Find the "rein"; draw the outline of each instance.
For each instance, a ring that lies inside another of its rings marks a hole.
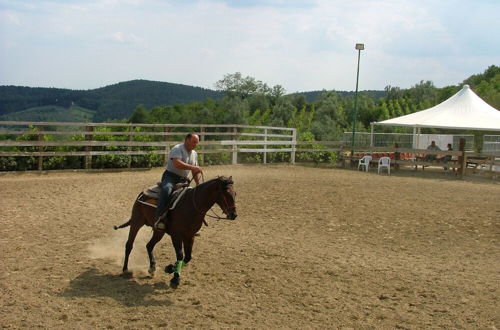
[[[192,196],[193,196],[192,201],[195,211],[196,211],[201,214],[205,213],[205,216],[219,220],[223,220],[227,218],[222,217],[215,212],[212,207],[208,210],[205,212],[200,211],[197,206],[196,204],[195,197],[196,188],[194,188]],[[226,206],[227,211],[228,211],[235,208],[235,206],[230,206],[226,198],[222,193],[222,189],[219,185],[219,191],[222,195],[222,197]],[[215,215],[213,216],[206,213],[210,211]],[[203,172],[201,172],[203,182],[205,182],[203,174]],[[204,223],[207,227],[208,225],[205,220],[203,220]],[[195,178],[193,177],[190,182]]]

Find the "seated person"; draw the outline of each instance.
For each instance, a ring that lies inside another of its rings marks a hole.
[[[446,155],[444,156],[439,158],[438,160],[442,162],[446,162],[444,163],[451,161],[452,157],[452,155]],[[452,148],[452,144],[448,143],[447,148],[448,151],[452,151],[453,150]]]
[[[427,150],[441,150],[435,143],[435,141],[431,141],[431,146],[430,144],[427,148]],[[424,160],[427,161],[431,161],[436,160],[436,155],[434,154],[429,154],[425,156]]]

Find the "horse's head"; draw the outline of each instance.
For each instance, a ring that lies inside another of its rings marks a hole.
[[[218,178],[220,186],[220,192],[217,198],[216,202],[222,210],[224,214],[226,214],[227,218],[231,220],[235,220],[237,216],[236,209],[235,201],[236,193],[233,187],[234,181],[233,183],[232,177],[227,178],[223,176]]]

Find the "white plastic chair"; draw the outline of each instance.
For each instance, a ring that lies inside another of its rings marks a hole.
[[[363,165],[365,168],[366,172],[368,172],[370,163],[372,159],[372,156],[370,156],[366,155],[368,156],[364,156],[359,160],[358,165],[358,171]]]
[[[390,173],[390,165],[391,161],[390,157],[381,157],[378,162],[378,172],[380,175],[380,169],[384,167],[386,167],[389,175]]]

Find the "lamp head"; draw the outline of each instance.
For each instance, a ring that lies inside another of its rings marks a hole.
[[[358,43],[357,43],[355,47],[356,50],[364,50],[364,44]]]

